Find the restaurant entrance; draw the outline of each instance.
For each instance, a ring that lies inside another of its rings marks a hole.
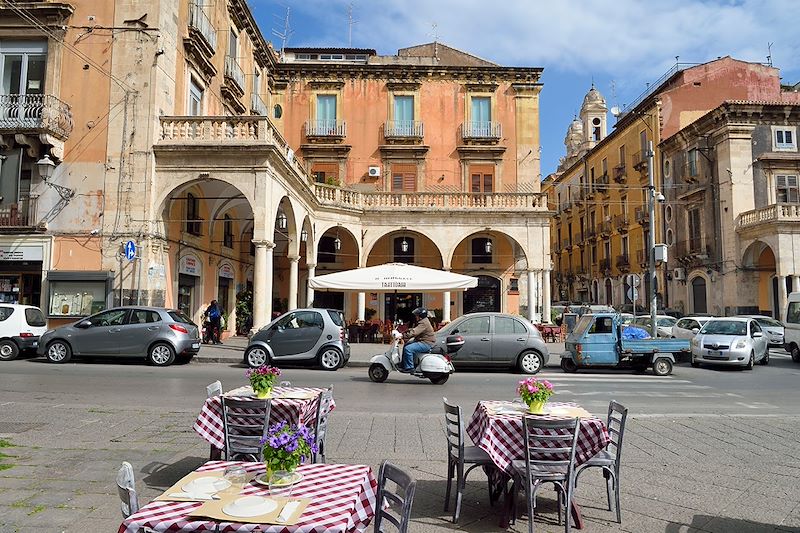
[[[384,309],[385,311],[384,318],[390,320],[402,320],[403,324],[412,324],[413,320],[412,311],[418,307],[422,307],[423,298],[421,293],[386,293],[384,299]]]
[[[481,312],[500,312],[501,308],[500,279],[491,276],[478,275],[478,286],[465,290],[463,301],[463,314]]]

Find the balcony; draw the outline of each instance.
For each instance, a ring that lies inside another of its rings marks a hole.
[[[611,268],[611,264],[610,259],[606,258],[607,259],[601,259],[599,262],[599,268],[601,272],[605,273],[609,272]]]
[[[485,141],[499,141],[502,135],[502,130],[500,122],[486,121],[480,122],[466,122],[462,124],[462,137],[464,140]]]
[[[628,254],[621,254],[617,255],[615,263],[616,267],[621,271],[619,272],[628,273],[630,270],[630,259]]]
[[[622,233],[628,233],[629,218],[625,215],[616,215],[613,220],[613,225],[617,232]]]
[[[646,172],[648,164],[647,161],[648,160],[646,151],[638,151],[633,156],[633,168],[641,172]]]
[[[193,61],[205,77],[207,82],[218,73],[212,59],[215,54],[217,45],[216,30],[199,1],[192,0],[189,2],[188,35],[183,40],[187,57]]]
[[[775,234],[778,230],[776,224],[796,226],[800,225],[800,204],[773,204],[766,207],[741,213],[736,222],[736,230],[739,231],[746,229],[765,229],[767,232]]]
[[[643,268],[647,268],[649,263],[649,257],[646,252],[645,250],[637,250],[637,263]]]
[[[259,116],[268,116],[267,106],[259,94],[253,93],[251,96],[251,104],[250,108],[252,114]]]
[[[27,233],[31,231],[44,231],[44,226],[38,226],[36,214],[37,197],[22,197],[19,202],[0,206],[0,234]]]
[[[614,181],[618,183],[626,183],[626,166],[624,163],[614,167]]]
[[[684,241],[680,241],[675,244],[675,256],[677,261],[683,265],[688,267],[704,265],[708,263],[713,254],[713,248],[709,245],[703,245],[700,236]]]
[[[73,128],[73,121],[70,106],[51,95],[29,95],[7,94],[0,96],[0,134],[17,134],[50,135],[62,141],[67,140]]]
[[[568,201],[563,204],[563,206],[562,211],[565,213],[570,213],[570,212],[572,209],[573,205],[571,201]]]
[[[384,125],[384,138],[388,140],[421,140],[424,136],[424,126],[422,121],[407,121],[387,121]]]
[[[635,210],[635,219],[637,223],[643,226],[649,224],[650,221],[649,210],[643,207],[636,207]]]
[[[597,238],[598,234],[596,229],[594,228],[589,228],[586,235],[587,240],[593,242],[597,240]]]
[[[693,162],[686,162],[682,165],[681,172],[681,177],[684,182],[692,184],[693,183],[698,183],[700,178],[699,165],[697,161]]]
[[[599,233],[603,238],[607,238],[611,236],[612,230],[612,220],[607,220],[598,224]]]
[[[238,114],[244,114],[246,109],[240,99],[244,96],[245,80],[244,72],[234,57],[226,55],[224,63],[224,79],[221,88],[221,93],[226,100],[235,110]]]
[[[604,174],[598,177],[595,185],[595,189],[601,194],[605,196],[609,195],[609,178],[608,174]]]
[[[321,119],[306,122],[305,127],[305,136],[310,139],[316,138],[324,141],[343,140],[346,136],[346,125],[345,121],[341,121],[334,119]]]

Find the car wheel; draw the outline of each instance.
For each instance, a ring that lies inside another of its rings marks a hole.
[[[519,356],[518,363],[517,365],[520,372],[527,374],[536,374],[541,370],[544,365],[544,359],[540,353],[533,351],[526,351]]]
[[[754,366],[754,362],[755,358],[754,351],[751,351],[751,353],[747,363],[744,369],[748,370],[752,370]]]
[[[792,360],[796,363],[800,363],[800,347],[799,347],[795,344],[793,344],[791,348],[791,352]]]
[[[4,340],[0,342],[0,360],[5,361],[9,361],[15,359],[19,354],[19,349],[17,345],[14,341],[10,340]]]
[[[173,348],[167,343],[155,343],[150,349],[148,353],[148,360],[152,365],[162,367],[171,365],[175,360],[175,353]]]
[[[763,357],[759,362],[759,364],[765,366],[769,365],[769,360],[770,356],[769,349],[768,347]]]
[[[570,358],[562,358],[560,365],[563,371],[567,373],[573,373],[577,372],[578,368],[576,363]]]
[[[370,380],[377,383],[382,383],[388,378],[389,372],[383,365],[375,363],[377,364],[372,364],[369,368],[368,373]]]
[[[671,374],[673,367],[672,363],[669,359],[662,357],[658,357],[653,363],[653,371],[656,376],[667,376]]]
[[[255,346],[247,349],[245,356],[245,363],[251,368],[256,368],[269,363],[269,356],[266,350],[260,346]]]
[[[337,349],[332,347],[328,347],[323,349],[319,356],[319,364],[324,370],[333,371],[337,370],[341,365],[343,360],[341,352]]]
[[[46,356],[47,360],[52,363],[61,364],[68,362],[71,359],[72,353],[70,346],[65,342],[60,340],[56,340],[47,345]]]

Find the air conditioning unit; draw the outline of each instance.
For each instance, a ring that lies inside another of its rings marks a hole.
[[[371,177],[380,177],[381,174],[381,170],[379,166],[372,166],[368,167],[368,176]]]
[[[673,279],[676,280],[681,281],[686,279],[686,273],[684,268],[675,268],[673,271]]]

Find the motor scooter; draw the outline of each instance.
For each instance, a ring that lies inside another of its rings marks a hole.
[[[454,370],[451,358],[466,342],[461,335],[449,335],[446,340],[446,349],[438,345],[433,347],[430,352],[415,355],[414,368],[409,374],[419,378],[428,379],[434,384],[445,384]],[[373,382],[382,383],[387,379],[391,371],[397,371],[402,359],[402,334],[393,329],[392,334],[393,342],[385,353],[377,355],[371,358],[371,364],[368,371],[369,377]]]

